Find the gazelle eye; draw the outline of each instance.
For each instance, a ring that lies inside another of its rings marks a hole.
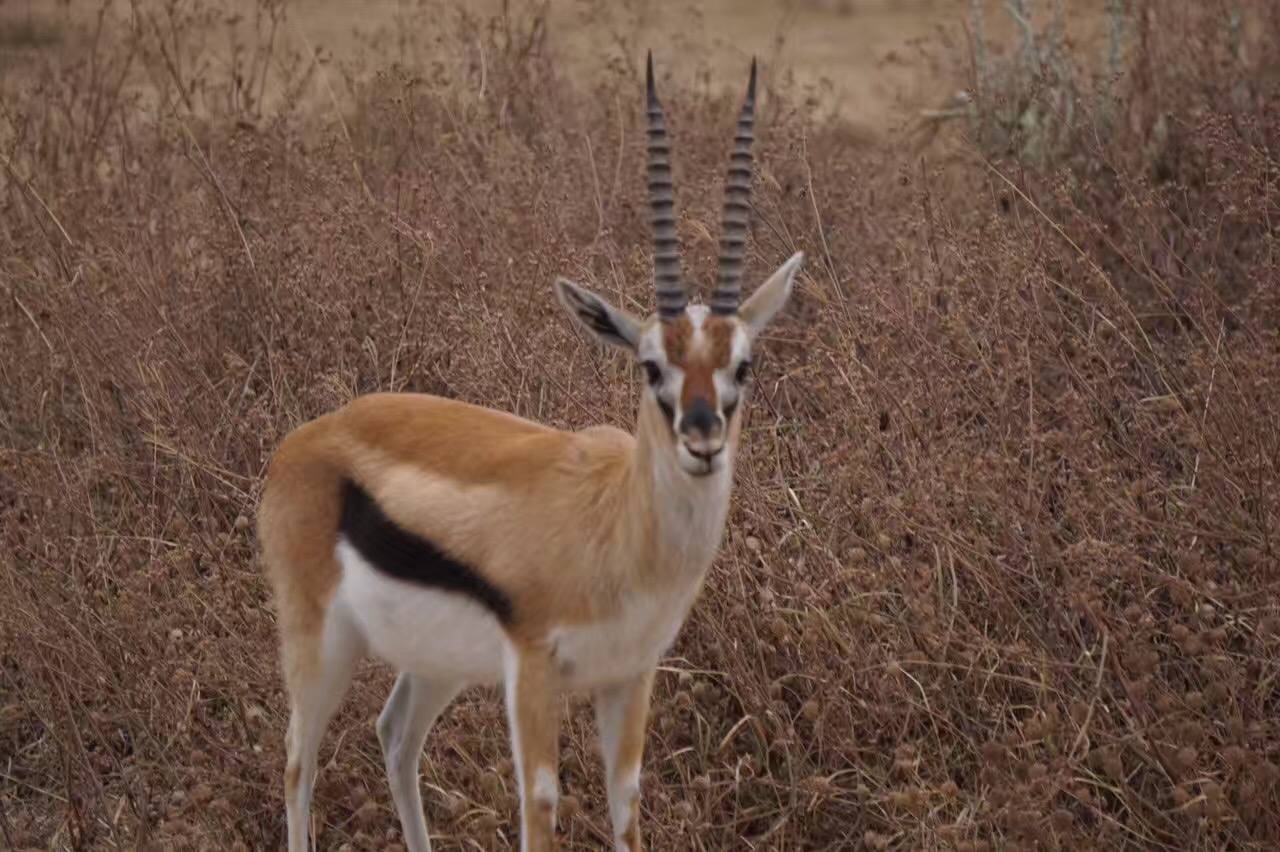
[[[663,378],[662,370],[655,361],[645,361],[641,363],[646,373],[649,384],[655,387],[661,383]]]
[[[744,360],[739,365],[734,376],[736,384],[742,384],[746,381],[750,374],[751,368],[751,364],[749,360]]]

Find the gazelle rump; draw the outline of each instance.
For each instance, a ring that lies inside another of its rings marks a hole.
[[[521,849],[554,849],[560,692],[581,689],[593,693],[617,849],[639,852],[639,776],[655,668],[685,620],[716,554],[724,528],[755,339],[788,298],[803,255],[790,257],[745,303],[741,302],[742,259],[749,204],[756,71],[754,60],[728,172],[719,273],[709,306],[690,304],[681,279],[669,150],[650,60],[647,67],[649,180],[658,311],[647,319],[635,317],[576,284],[557,279],[554,290],[572,317],[597,339],[630,352],[648,377],[632,435],[605,425],[568,433],[483,407],[421,394],[371,394],[299,427],[284,439],[271,462],[258,515],[258,533],[277,605],[285,681],[291,705],[285,778],[289,849],[309,848],[309,815],[319,742],[361,658],[372,654],[400,672],[376,726],[395,805],[409,850],[430,849],[417,776],[420,754],[435,719],[463,688],[478,684],[503,684],[521,807]]]

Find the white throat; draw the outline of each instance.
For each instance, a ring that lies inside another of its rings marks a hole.
[[[723,464],[706,476],[692,476],[681,467],[674,453],[669,451],[654,451],[651,456],[654,507],[657,521],[658,555],[664,567],[688,574],[700,575],[709,569],[721,541],[728,511],[733,463],[733,456],[726,457]],[[723,452],[732,453],[734,447],[728,446]]]

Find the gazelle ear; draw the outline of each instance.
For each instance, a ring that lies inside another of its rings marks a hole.
[[[612,305],[599,296],[586,289],[563,278],[556,278],[555,287],[557,296],[570,315],[586,330],[603,342],[635,352],[640,338],[641,323],[629,313]]]
[[[762,285],[749,297],[739,310],[739,317],[746,324],[753,334],[758,334],[767,326],[786,303],[791,293],[793,281],[804,260],[804,252],[797,252],[789,259]]]

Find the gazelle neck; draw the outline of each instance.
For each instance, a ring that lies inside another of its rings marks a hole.
[[[643,501],[652,520],[652,550],[656,571],[700,578],[710,567],[722,538],[730,497],[736,441],[730,440],[724,449],[725,463],[717,470],[703,477],[690,475],[681,467],[673,447],[669,424],[651,401],[643,400],[637,420],[633,476],[638,499]]]

